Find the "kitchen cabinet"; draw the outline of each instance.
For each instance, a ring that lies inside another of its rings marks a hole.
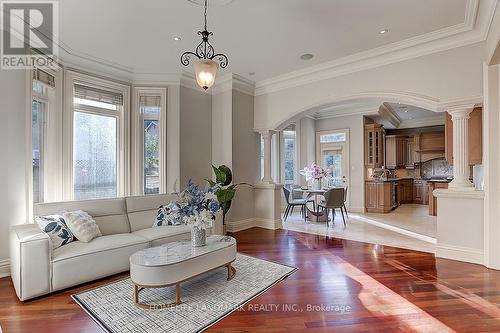
[[[429,215],[433,216],[437,216],[437,198],[433,195],[433,191],[436,189],[447,189],[448,187],[448,183],[446,182],[429,182],[427,188],[428,186],[428,193],[429,211]]]
[[[414,140],[414,136],[409,138],[405,139],[405,167],[408,169],[412,169],[414,168],[414,164],[419,161],[417,156],[417,159],[416,157]]]
[[[365,184],[365,208],[367,212],[382,213],[386,213],[391,211],[396,205],[394,193],[394,188],[392,182],[379,182],[367,181]]]
[[[383,126],[378,124],[370,124],[365,126],[365,143],[364,147],[365,151],[365,163],[366,167],[371,168],[379,168],[383,166],[384,162],[384,157]]]
[[[411,179],[403,179],[398,182],[398,203],[401,204],[406,204],[413,203],[413,180]]]
[[[475,165],[482,164],[482,152],[483,148],[482,137],[482,107],[477,107],[470,114],[470,118],[468,121],[468,137],[469,159],[469,165]],[[445,148],[445,154],[447,162],[451,165],[453,164],[453,125],[450,113],[446,113],[445,130],[446,143]]]
[[[414,180],[413,189],[413,203],[416,204],[427,204],[425,203],[429,201],[425,198],[427,191],[426,186],[426,182],[422,180]]]
[[[389,169],[393,169],[405,167],[406,161],[406,149],[407,151],[406,142],[406,138],[403,136],[390,135],[385,137],[386,141],[386,145],[385,149],[386,153],[385,167]]]
[[[446,148],[445,132],[428,132],[424,133],[421,133],[414,136],[414,149],[417,155],[416,157],[418,162],[425,162],[434,159],[441,158],[445,157],[445,146]]]

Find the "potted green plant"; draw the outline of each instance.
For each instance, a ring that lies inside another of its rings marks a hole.
[[[222,165],[216,168],[213,164],[212,166],[215,176],[215,180],[207,180],[211,187],[215,188],[214,192],[220,205],[222,212],[222,216],[224,228],[225,233],[226,216],[229,211],[231,207],[232,201],[235,196],[237,187],[243,185],[251,186],[250,184],[244,183],[232,184],[232,180],[233,178],[231,169],[227,165]]]

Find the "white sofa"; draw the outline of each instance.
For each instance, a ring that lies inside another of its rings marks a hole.
[[[152,228],[159,206],[170,202],[174,197],[170,195],[147,196],[37,204],[35,208],[35,216],[41,216],[59,213],[66,211],[83,210],[90,214],[99,226],[102,235],[88,243],[74,241],[53,251],[49,237],[34,224],[12,226],[10,240],[10,255],[11,275],[17,295],[22,301],[114,274],[129,270],[129,256],[138,250],[179,240],[190,239],[190,229],[186,226],[169,226]],[[217,219],[211,231],[215,234],[222,234],[222,219]]]

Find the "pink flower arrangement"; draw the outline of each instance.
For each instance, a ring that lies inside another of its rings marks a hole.
[[[319,166],[315,163],[312,163],[310,167],[305,167],[304,169],[300,170],[300,174],[305,176],[307,181],[317,180],[322,178],[331,176],[332,172],[333,171],[329,169],[325,169]]]

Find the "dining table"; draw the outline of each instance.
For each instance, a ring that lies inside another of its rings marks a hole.
[[[308,187],[302,187],[293,190],[302,192],[308,199],[313,197],[314,202],[313,209],[306,205],[307,212],[307,218],[309,221],[322,222],[328,222],[328,217],[325,210],[319,211],[319,205],[322,201],[322,198],[324,198],[324,194],[329,190],[329,188],[315,189]]]

